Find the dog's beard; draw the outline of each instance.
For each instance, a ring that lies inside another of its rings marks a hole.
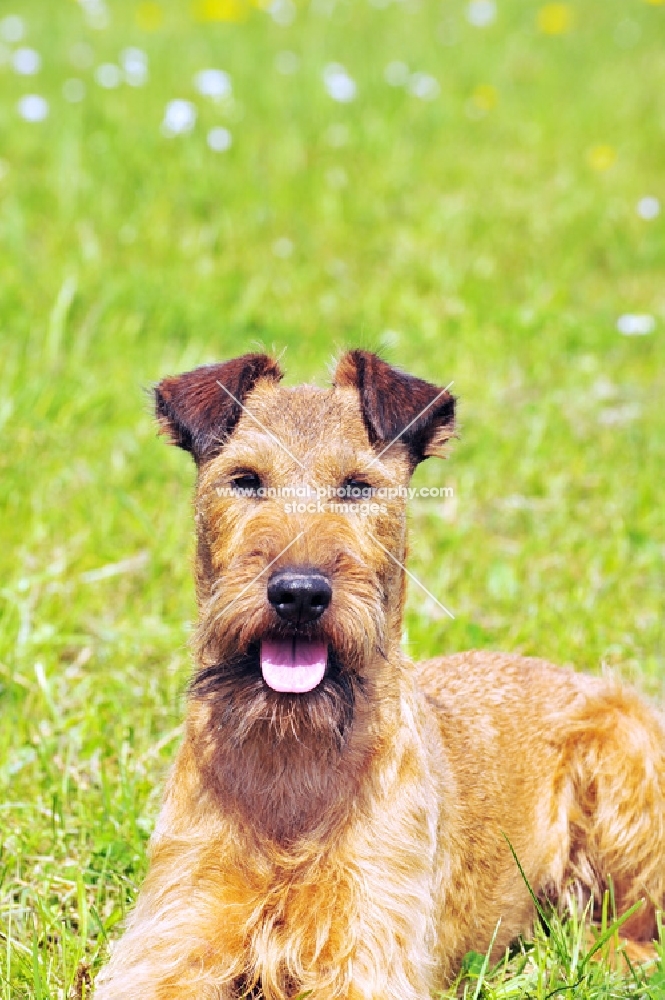
[[[349,736],[353,723],[357,697],[363,694],[364,680],[358,672],[343,663],[333,647],[329,647],[326,669],[323,679],[313,690],[301,694],[279,693],[271,690],[264,681],[260,665],[260,647],[258,642],[252,642],[246,651],[200,669],[192,680],[189,691],[192,698],[208,700],[213,708],[216,722],[226,738],[238,748],[252,738],[268,736],[277,741],[294,739],[309,745],[312,738],[329,743],[341,750]]]
[[[299,693],[272,689],[261,670],[261,639],[286,640],[295,632],[247,593],[217,613],[209,606],[202,615],[195,639],[199,669],[190,686],[190,696],[201,703],[200,751],[202,766],[228,809],[235,809],[242,823],[281,843],[291,843],[329,822],[339,823],[359,798],[362,772],[374,744],[372,720],[378,711],[376,657],[383,658],[379,626],[383,621],[379,596],[374,588],[371,602],[347,593],[343,607],[324,626],[316,622],[297,630],[298,639],[327,643],[328,653],[324,676],[313,689]]]

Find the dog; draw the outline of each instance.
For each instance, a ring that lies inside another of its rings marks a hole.
[[[432,456],[443,457],[454,430],[455,399],[447,391],[395,369],[368,351],[353,350],[338,361],[332,388],[282,387],[279,363],[264,354],[252,354],[162,380],[155,390],[156,414],[166,437],[193,456],[198,470],[195,500],[198,626],[185,732],[151,842],[149,871],[126,930],[97,984],[96,1000],[291,1000],[310,993],[315,1000],[424,1000],[451,983],[469,949],[501,955],[516,937],[531,933],[537,915],[532,895],[564,911],[572,905],[598,907],[611,884],[618,914],[643,901],[621,929],[629,940],[646,945],[656,934],[656,912],[665,905],[665,727],[662,717],[633,691],[611,681],[558,668],[542,660],[474,651],[413,664],[400,648],[406,578],[406,487],[417,464]]]

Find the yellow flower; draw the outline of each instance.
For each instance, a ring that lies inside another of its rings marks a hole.
[[[597,145],[589,149],[586,156],[589,166],[594,170],[598,172],[603,172],[612,167],[616,159],[616,152],[613,147],[606,145]]]
[[[543,33],[549,35],[558,35],[566,33],[571,29],[573,21],[573,11],[569,4],[563,3],[549,3],[539,9],[537,17],[537,22],[539,30]]]
[[[478,109],[487,112],[493,109],[498,104],[498,92],[494,86],[486,84],[480,84],[474,90],[471,99]]]
[[[195,19],[204,22],[218,21],[223,22],[236,22],[244,19],[248,13],[246,0],[197,0],[193,5],[193,14]]]
[[[646,0],[646,2],[650,4],[656,6],[665,4],[665,0]]]
[[[136,10],[135,17],[138,27],[145,31],[154,31],[159,29],[162,24],[164,15],[160,4],[151,0],[147,0],[139,4]]]

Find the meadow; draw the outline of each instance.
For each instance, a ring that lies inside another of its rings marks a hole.
[[[0,995],[3,1000],[83,998],[140,884],[162,783],[177,746],[190,664],[187,642],[193,620],[191,462],[157,437],[148,390],[160,377],[257,348],[282,353],[288,381],[327,381],[330,360],[347,345],[379,350],[391,363],[453,389],[460,399],[460,434],[446,463],[426,462],[416,474],[416,485],[452,488],[452,496],[411,505],[411,571],[455,616],[453,621],[413,583],[403,640],[414,658],[473,647],[518,651],[628,678],[653,697],[665,699],[663,470],[665,466],[665,4],[660,0],[496,0],[315,0],[138,2],[123,0],[4,0],[0,8],[0,712]],[[665,998],[664,959],[644,970],[612,962],[611,907],[605,936],[591,960],[582,918],[542,928],[496,968],[470,954],[458,988],[470,998]]]

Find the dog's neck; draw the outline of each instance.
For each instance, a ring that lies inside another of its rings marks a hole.
[[[384,713],[393,711],[399,698],[397,680],[386,676],[384,657],[378,657],[373,670],[369,670],[366,684],[374,687],[357,696],[351,725],[340,740],[338,733],[293,727],[275,731],[274,720],[266,718],[255,723],[244,739],[238,740],[236,730],[229,730],[227,708],[213,699],[200,708],[196,739],[200,765],[207,773],[208,787],[214,788],[226,812],[233,811],[244,828],[254,832],[259,842],[267,837],[284,848],[330,836],[332,831],[343,827],[369,787],[367,776],[376,759],[385,725]],[[377,691],[376,676],[380,676],[381,691]]]

